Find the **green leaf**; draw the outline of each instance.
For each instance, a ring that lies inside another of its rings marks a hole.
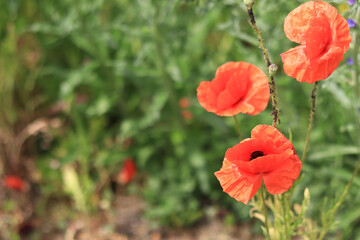
[[[326,146],[321,149],[322,150],[312,151],[309,155],[309,160],[320,160],[325,159],[332,160],[332,158],[336,156],[347,155],[351,155],[358,154],[360,153],[360,149],[358,146],[344,145],[326,145]]]

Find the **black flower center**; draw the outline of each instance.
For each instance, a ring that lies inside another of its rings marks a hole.
[[[261,151],[255,151],[251,153],[250,157],[250,161],[259,157],[264,156],[264,153]]]

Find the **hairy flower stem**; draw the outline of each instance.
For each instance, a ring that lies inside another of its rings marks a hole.
[[[236,128],[236,130],[238,134],[240,141],[242,140],[242,136],[239,125],[238,120],[236,115],[234,115],[234,119]]]
[[[272,101],[272,113],[271,113],[273,117],[273,127],[276,127],[276,125],[280,125],[279,112],[278,102],[277,98],[275,81],[274,76],[275,73],[277,69],[276,65],[271,63],[271,62],[268,51],[265,47],[264,42],[259,29],[256,24],[255,18],[253,12],[252,5],[254,4],[247,4],[248,12],[248,13],[252,27],[255,31],[256,32],[260,47],[262,50],[267,69],[268,69],[269,79],[269,83],[270,93]]]
[[[315,82],[313,86],[313,88],[311,98],[311,108],[310,112],[308,129],[306,137],[305,144],[303,152],[301,159],[301,161],[303,164],[306,157],[306,156],[309,144],[310,138],[313,122],[314,115],[315,113],[316,95],[317,88],[318,84],[318,82]]]
[[[267,208],[265,201],[266,196],[265,195],[264,184],[262,184],[261,187],[261,198],[263,206],[263,210],[265,219],[265,226],[267,234],[267,238],[265,239],[271,240],[270,236],[268,223]]]

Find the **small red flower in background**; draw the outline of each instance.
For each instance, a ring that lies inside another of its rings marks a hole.
[[[5,186],[11,189],[13,189],[19,191],[24,191],[26,187],[26,183],[23,180],[16,176],[7,176],[5,179]]]
[[[135,177],[137,170],[136,166],[133,159],[131,158],[126,158],[122,168],[120,171],[118,175],[118,179],[116,180],[122,184],[126,184],[128,183]]]
[[[184,97],[180,99],[178,103],[180,107],[184,109],[189,107],[190,105],[190,100],[188,98]]]
[[[212,81],[202,81],[197,89],[197,95],[200,105],[210,112],[212,112],[220,116],[233,116],[239,113],[246,113],[250,115],[255,115],[264,110],[267,106],[270,96],[267,76],[257,66],[244,62],[228,62],[219,67],[216,72],[215,77]]]
[[[312,83],[316,81],[325,79],[332,74],[337,67],[347,51],[350,43],[352,39],[349,33],[349,28],[346,19],[339,14],[336,8],[325,2],[319,1],[310,1],[301,5],[289,13],[285,20],[284,27],[285,33],[288,39],[301,45],[291,49],[281,55],[282,60],[285,73],[291,77],[295,78],[300,82]]]
[[[184,119],[188,120],[192,120],[193,119],[193,115],[191,111],[187,110],[183,110],[182,112],[181,110],[181,114]]]
[[[234,147],[228,149],[225,155],[222,168],[218,171],[214,173],[221,185],[224,191],[237,200],[247,204],[250,199],[254,196],[260,187],[263,181],[269,193],[274,194],[280,194],[290,189],[294,181],[298,178],[302,164],[291,142],[274,127],[265,125],[258,125],[251,131],[251,137],[242,141]]]

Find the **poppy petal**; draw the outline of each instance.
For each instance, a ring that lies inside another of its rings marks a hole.
[[[222,110],[230,108],[240,100],[238,99],[233,97],[228,90],[223,90],[219,95],[217,101],[217,108]]]
[[[293,155],[293,150],[289,149],[284,152],[285,153],[279,154],[272,154],[260,157],[257,158],[247,162],[243,161],[240,161],[237,165],[237,166],[241,173],[252,173],[254,174],[265,173],[273,171],[282,167],[287,160]]]
[[[211,82],[207,81],[202,81],[197,89],[197,94],[198,100],[201,106],[205,108],[208,111],[212,112],[216,110],[216,103],[217,95],[213,90],[211,87]]]
[[[233,75],[227,83],[226,88],[226,89],[231,96],[239,101],[244,95],[247,92],[248,88],[248,84],[249,80],[247,75],[242,71],[237,71],[239,72],[234,72]]]
[[[258,139],[265,142],[271,140],[275,147],[279,149],[280,151],[284,151],[288,149],[294,149],[293,145],[280,131],[273,127],[268,125],[257,125],[251,132],[251,138],[254,139]]]
[[[215,172],[215,175],[219,181],[222,187],[224,192],[225,192],[238,201],[245,203],[243,204],[248,204],[249,200],[254,196],[260,187],[262,182],[262,179],[260,175],[251,174],[241,175],[237,168],[237,166],[233,164],[225,158],[223,162],[223,165],[220,171]]]
[[[287,191],[298,177],[301,170],[302,163],[298,157],[292,143],[274,127],[265,125],[258,125],[251,131],[251,138],[248,138],[226,151],[222,168],[215,174],[219,181],[225,192],[239,201],[246,203],[253,197],[261,185],[263,179],[267,190],[272,194],[278,194]]]
[[[238,144],[233,147],[228,149],[225,154],[225,158],[229,161],[236,165],[243,161],[247,162],[250,161],[250,156],[253,151],[263,151],[262,147],[261,142],[256,139],[252,139],[248,138],[244,140],[239,144]]]
[[[306,34],[309,28],[313,26],[311,22],[314,17],[321,15],[322,12],[326,12],[327,18],[333,20],[338,17],[338,13],[336,8],[325,2],[319,1],[311,1],[303,4],[291,11],[285,19],[284,24],[284,30],[287,37],[290,41],[295,42],[301,44],[306,44]]]
[[[296,78],[299,82],[303,82],[302,78],[304,74],[304,73],[308,67],[306,63],[307,59],[305,52],[305,47],[306,46],[303,45],[292,48],[286,52],[281,54],[281,58],[283,62],[283,64],[284,72],[289,76],[293,78]]]
[[[292,41],[302,44],[302,45],[291,49],[280,56],[282,60],[285,73],[291,77],[295,78],[300,82],[311,83],[328,78],[338,66],[343,57],[344,53],[348,50],[351,39],[347,22],[345,18],[339,14],[336,8],[325,2],[321,1],[311,1],[301,5],[288,14],[285,20],[284,27],[286,36]]]
[[[292,155],[290,158],[285,161],[276,169],[272,171],[264,173],[263,176],[264,183],[269,193],[274,194],[280,194],[285,192],[290,189],[293,183],[298,177],[300,173],[302,164],[297,155]]]
[[[317,16],[311,19],[309,24],[312,26],[306,33],[306,53],[307,57],[311,59],[315,57],[320,55],[322,52],[326,52],[327,51],[332,40],[331,31],[329,23],[327,18],[324,13],[322,13]]]
[[[268,83],[266,75],[258,68],[254,65],[244,62],[228,62],[219,67],[216,72],[215,77],[211,82],[203,83],[205,82],[200,83],[197,92],[199,103],[208,111],[221,116],[233,116],[239,113],[246,113],[254,116],[264,110],[267,106],[270,96]]]

